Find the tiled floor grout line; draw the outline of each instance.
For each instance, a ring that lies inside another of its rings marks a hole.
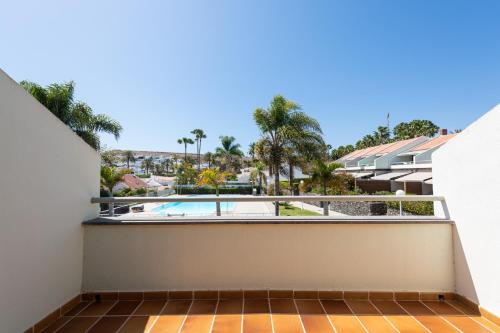
[[[452,304],[446,301],[444,302],[447,304],[458,311],[465,315],[466,317],[471,319],[487,330],[493,333],[496,333],[490,329],[482,324],[482,323],[476,320],[471,316],[467,315],[465,312],[460,309],[456,307]]]
[[[269,297],[267,300],[268,300],[268,304],[270,317],[271,323],[272,332],[274,333],[275,332],[274,329],[274,324],[273,319],[271,306]]]
[[[326,310],[322,303],[321,299],[318,299],[319,302],[329,322],[332,327],[334,332],[337,333],[337,331],[335,326],[332,322],[329,315]]]
[[[213,317],[209,332],[210,333],[212,332],[214,325],[218,309],[219,303],[221,301],[217,300],[216,306]]]
[[[427,327],[416,318],[407,311],[403,306],[399,304],[397,300],[394,300],[394,301],[397,305],[398,306],[412,318],[423,328],[427,331],[427,332],[432,333]]]
[[[118,333],[126,324],[130,319],[132,316],[140,307],[144,302],[144,300],[141,300],[141,301],[137,307],[132,312],[123,323],[115,332],[116,333]]]
[[[133,316],[142,305],[145,301],[146,300],[141,300],[141,302],[139,304],[129,316]]]
[[[418,301],[427,308],[437,316],[446,322],[454,328],[459,332],[464,333],[464,332],[454,325],[441,315],[436,312],[425,304],[423,301]]]
[[[194,302],[194,300],[191,300],[191,302],[187,312],[179,329],[178,332],[179,333],[181,332],[184,325],[186,321],[190,311]]]
[[[166,300],[166,301],[159,313],[154,320],[151,326],[148,331],[143,333],[150,333],[152,329],[153,329],[160,317],[163,312],[167,306],[167,305],[169,302],[169,300]]]
[[[119,300],[115,301],[111,307],[90,326],[85,331],[84,333],[85,333],[89,332],[92,328],[93,327],[104,317],[106,313],[112,309],[118,302],[118,301]]]
[[[351,312],[356,318],[365,331],[365,332],[370,333],[369,331],[362,322],[359,318],[358,316],[353,310],[348,303],[347,300],[344,299],[343,302],[344,302]]]
[[[299,317],[299,320],[304,333],[307,333],[305,327],[303,323],[302,318],[299,311],[298,307],[296,303],[296,300],[293,298],[292,300],[296,309],[298,317]]]
[[[368,301],[377,311],[389,324],[392,327],[399,333],[401,333],[393,323],[388,319],[372,301],[373,300],[368,299]]]
[[[241,325],[240,333],[243,333],[243,327],[244,315],[244,311],[245,303],[243,298],[242,300],[242,305],[241,320],[240,327]]]
[[[79,314],[85,310],[88,307],[92,304],[96,302],[94,301],[90,301],[87,305],[73,316],[70,316],[73,318],[71,319],[63,325],[54,331],[54,333],[56,333],[66,326],[69,322],[76,318],[77,316],[80,317],[88,317],[86,316],[79,316],[77,315]],[[100,320],[98,319],[91,327],[98,321]],[[92,316],[95,317],[101,317],[99,316]],[[114,302],[113,307],[115,304]]]
[[[80,314],[82,312],[93,303],[93,301],[89,301],[89,303],[85,306],[72,317],[75,317],[79,315],[77,314]]]

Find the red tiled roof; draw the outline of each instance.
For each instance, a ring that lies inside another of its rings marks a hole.
[[[414,141],[421,139],[422,137],[415,138],[394,142],[367,148],[357,150],[341,158],[340,160],[345,161],[353,160],[357,158],[362,158],[374,155],[385,155],[403,147],[408,144],[412,143]]]
[[[428,149],[434,148],[445,143],[455,136],[457,134],[450,134],[446,135],[441,135],[419,145],[411,149],[412,152],[419,151],[430,150]]]
[[[126,174],[123,179],[123,181],[129,188],[134,189],[142,188],[146,188],[146,183],[138,177],[136,175],[130,174]]]
[[[400,141],[397,141],[393,143],[385,149],[381,151],[380,152],[381,155],[385,155],[386,154],[391,153],[407,145],[423,138],[422,136],[414,138]]]

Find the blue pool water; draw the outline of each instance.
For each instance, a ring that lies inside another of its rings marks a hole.
[[[169,215],[208,215],[215,214],[216,210],[216,206],[215,202],[172,202],[163,204],[152,209],[152,212],[164,216]],[[235,202],[221,202],[220,204],[222,212],[231,211],[235,208]],[[210,196],[202,196],[205,197],[212,197]]]

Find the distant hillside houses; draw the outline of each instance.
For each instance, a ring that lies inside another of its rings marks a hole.
[[[457,134],[447,134],[447,129],[441,129],[438,136],[431,138],[422,136],[411,139],[394,142],[357,150],[344,156],[336,161],[345,166],[337,172],[346,172],[352,175],[356,180],[356,187],[366,192],[372,193],[379,191],[396,191],[400,189],[409,194],[432,194],[433,190],[432,177],[432,154]]]
[[[130,162],[130,168],[134,173],[139,174],[144,173],[145,171],[142,165],[145,159],[152,157],[154,164],[162,163],[166,160],[170,160],[170,162],[174,165],[180,164],[183,160],[184,156],[184,153],[169,152],[151,151],[140,151],[132,150],[135,160]],[[113,150],[119,158],[118,167],[121,168],[127,168],[127,163],[124,159],[125,150]],[[197,155],[188,153],[187,156],[191,158],[195,159]]]

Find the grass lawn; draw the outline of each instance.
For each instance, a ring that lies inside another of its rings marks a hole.
[[[280,216],[320,216],[321,214],[311,211],[299,208],[286,203],[280,203]]]

